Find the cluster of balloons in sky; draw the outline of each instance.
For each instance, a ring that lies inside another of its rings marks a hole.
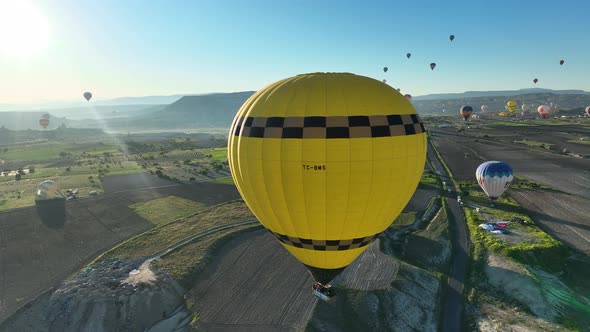
[[[50,115],[47,113],[44,113],[39,121],[39,125],[44,129],[45,129],[49,126],[50,122]],[[84,92],[83,95],[84,99],[86,99],[86,101],[90,101],[90,100],[92,97],[92,93],[90,92]]]
[[[429,64],[431,70],[433,70],[436,68],[437,64],[434,62],[433,62]],[[456,37],[452,34],[450,36],[449,34],[449,39],[452,43],[455,38]],[[407,54],[406,52],[406,58],[409,59],[411,58],[412,54],[408,52]],[[565,60],[561,59],[559,62],[560,65],[563,66],[565,62]],[[382,68],[386,74],[389,68],[386,66]],[[533,81],[534,84],[537,84],[539,80],[538,78],[534,78]],[[384,83],[388,82],[387,81],[385,78],[381,81]],[[397,90],[400,91],[399,87]]]
[[[562,58],[559,62],[560,65],[563,66],[565,62]],[[533,81],[534,85],[535,84],[539,81],[538,78],[534,78]]]
[[[433,70],[436,68],[437,64],[433,62],[429,64],[431,70]],[[449,37],[449,39],[452,43],[455,38],[455,37],[452,33]],[[406,94],[405,96],[410,102],[412,98],[410,94]],[[388,73],[387,72],[389,68],[386,65],[383,69],[384,73]],[[410,53],[406,53],[406,58],[409,59],[411,58],[412,54]],[[385,78],[381,81],[384,83],[388,82],[387,81]],[[399,87],[397,90],[400,91]]]

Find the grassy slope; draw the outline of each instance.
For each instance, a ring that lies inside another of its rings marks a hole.
[[[126,241],[103,254],[97,260],[110,258],[129,259],[133,259],[154,254],[183,239],[215,227],[249,220],[254,218],[250,211],[242,201],[233,201],[226,203],[220,204],[192,215],[164,224],[162,224],[148,231]]]
[[[137,203],[129,206],[132,210],[145,219],[156,225],[160,225],[185,216],[191,215],[207,207],[206,205],[182,198],[174,196],[170,196],[168,197],[160,198],[141,203]]]
[[[161,258],[160,260],[152,263],[157,267],[165,270],[171,274],[174,278],[186,287],[190,287],[191,280],[195,277],[195,272],[213,260],[216,249],[219,248],[228,241],[240,235],[242,232],[256,230],[260,229],[263,226],[257,225],[245,225],[213,233],[206,236],[175,251]]]

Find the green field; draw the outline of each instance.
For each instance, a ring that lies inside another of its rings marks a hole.
[[[170,196],[168,197],[160,198],[145,202],[133,204],[134,205],[129,206],[133,211],[145,219],[156,225],[163,224],[182,217],[188,216],[206,208],[206,205],[182,198],[174,196]]]
[[[202,153],[210,155],[212,155],[213,159],[217,160],[218,161],[226,161],[227,159],[227,150],[226,146],[221,148],[204,149],[203,148]]]
[[[23,144],[13,145],[7,148],[8,151],[0,153],[0,158],[6,161],[34,161],[56,159],[60,159],[60,153],[68,153],[78,155],[84,152],[91,154],[97,155],[105,153],[117,153],[119,146],[112,144],[94,143],[90,144],[86,143],[82,144],[73,143],[51,142],[44,142],[46,143]]]
[[[84,165],[80,166],[76,165],[67,167],[51,167],[43,168],[44,164],[36,164],[34,173],[22,175],[20,180],[16,180],[14,176],[0,176],[0,211],[34,205],[34,192],[36,185],[45,180],[50,179],[56,182],[62,192],[67,189],[79,189],[79,197],[87,196],[90,191],[102,192],[102,186],[100,180],[101,176],[138,173],[143,171],[136,162],[121,162],[121,164],[102,161],[87,165],[88,159],[84,159]]]
[[[440,190],[441,183],[440,183],[439,179],[434,173],[430,172],[424,172],[422,175],[421,180],[420,178],[419,188],[424,189],[436,190]]]
[[[215,183],[231,185],[235,185],[235,184],[232,177],[230,176],[226,177],[224,177],[215,179],[211,181],[211,182]]]
[[[97,260],[110,258],[127,259],[134,259],[154,254],[176,243],[181,240],[218,226],[241,222],[255,219],[243,201],[239,200],[220,204],[199,212],[193,215],[175,220],[171,222],[159,225],[148,231],[126,241],[103,254]]]

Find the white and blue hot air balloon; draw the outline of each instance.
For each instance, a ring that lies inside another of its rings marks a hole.
[[[36,187],[35,192],[35,199],[38,200],[48,200],[61,197],[58,190],[58,184],[51,180],[46,180],[41,183]]]
[[[510,185],[513,180],[513,170],[509,165],[501,161],[488,161],[481,164],[476,171],[476,179],[482,189],[488,196],[492,202],[499,198]]]

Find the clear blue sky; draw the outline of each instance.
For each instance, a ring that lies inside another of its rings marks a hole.
[[[414,95],[471,90],[515,89],[533,87],[532,78],[540,79],[536,87],[590,90],[590,1],[514,0],[428,1],[236,0],[232,1],[216,0],[49,0],[29,2],[48,23],[40,28],[49,31],[42,41],[46,47],[18,55],[10,53],[11,45],[0,49],[0,102],[20,103],[54,99],[67,100],[79,98],[83,91],[90,90],[98,97],[109,97],[252,90],[257,90],[276,80],[300,73],[320,71],[346,71],[381,79],[386,78],[391,85]],[[0,12],[7,1],[18,2],[22,0],[0,0]],[[4,25],[0,39],[12,30]],[[433,72],[429,67],[430,61],[438,64]],[[450,33],[457,37],[452,43],[447,39]],[[410,61],[404,57],[407,52],[413,53]],[[384,66],[390,67],[386,74],[381,70]],[[564,66],[559,65],[560,58],[566,61]]]

